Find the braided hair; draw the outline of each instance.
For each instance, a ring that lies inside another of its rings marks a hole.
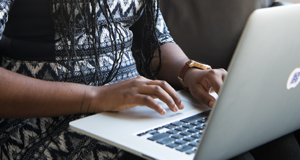
[[[107,0],[50,0],[53,17],[57,17],[54,20],[55,29],[58,34],[64,49],[67,54],[67,67],[74,63],[79,66],[80,71],[85,84],[89,84],[93,81],[95,85],[103,85],[112,81],[117,74],[120,67],[125,47],[124,36],[118,28],[109,7]],[[161,66],[160,61],[158,69],[150,71],[150,65],[153,58],[154,48],[159,48],[159,56],[161,60],[160,51],[160,46],[157,39],[156,30],[156,23],[158,18],[159,0],[144,0],[144,8],[143,19],[144,21],[140,54],[134,54],[138,66],[137,67],[140,74],[150,78],[155,78]],[[114,59],[110,72],[105,77],[100,68],[99,58],[102,53],[100,39],[96,37],[100,35],[100,30],[97,26],[98,17],[96,12],[97,6],[103,14],[108,26],[108,30],[110,34],[111,49],[113,53]],[[93,78],[87,78],[83,72],[82,66],[80,62],[82,56],[87,56],[94,57],[95,69],[95,73]],[[86,50],[76,44],[75,37],[77,31],[76,28],[83,28],[87,36],[88,49]],[[68,77],[68,73],[65,74],[65,82]],[[118,47],[117,42],[118,40],[120,44]],[[76,23],[79,19],[81,23]],[[116,29],[116,33],[114,33],[114,29]],[[84,26],[77,26],[81,24]]]

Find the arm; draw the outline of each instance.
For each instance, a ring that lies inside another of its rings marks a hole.
[[[185,63],[189,60],[188,58],[177,44],[173,43],[165,43],[165,44],[161,46],[161,55],[162,57],[161,68],[157,76],[160,79],[166,80],[168,82],[173,86],[176,88],[182,88],[180,83],[177,78],[181,70]],[[159,61],[158,50],[155,50],[154,57],[152,61],[152,67],[150,68],[157,68]]]
[[[80,109],[82,101],[84,102],[81,109],[84,114],[87,110],[88,103],[91,96],[91,86],[85,86],[80,84],[59,82],[51,82],[28,77],[26,76],[9,71],[0,67],[0,77],[1,81],[0,86],[0,99],[1,103],[0,108],[0,117],[7,118],[18,118],[37,117],[41,117],[58,116],[71,114],[80,113]],[[86,89],[86,95],[84,95]]]
[[[134,107],[138,105],[147,106],[164,115],[167,112],[152,98],[158,98],[165,102],[172,111],[177,111],[179,106],[182,110],[180,99],[173,88],[164,81],[154,80],[150,80],[143,77],[139,77],[108,85],[96,87],[73,83],[61,82],[55,82],[40,80],[9,71],[0,67],[0,118],[18,118],[41,117],[50,117],[82,113],[96,113],[104,111],[119,111]]]

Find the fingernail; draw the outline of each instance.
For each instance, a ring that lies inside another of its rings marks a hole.
[[[212,108],[214,104],[214,102],[212,101],[209,102],[209,107],[211,107]]]
[[[165,115],[166,114],[166,110],[164,108],[163,110],[162,108],[161,115]]]
[[[179,108],[181,111],[184,107],[181,101],[180,100],[180,104],[178,108]]]
[[[173,111],[176,112],[178,111],[178,107],[174,104],[174,108]]]
[[[184,109],[184,105],[182,104],[181,103],[179,108],[180,110]]]

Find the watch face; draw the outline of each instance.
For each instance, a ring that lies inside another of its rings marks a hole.
[[[204,64],[191,60],[189,64],[189,68],[190,67],[198,68],[203,70],[207,70],[211,69],[211,66]]]
[[[191,60],[190,59],[187,63],[189,67],[194,67],[192,66],[195,61]]]

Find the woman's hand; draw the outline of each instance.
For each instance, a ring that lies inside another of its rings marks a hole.
[[[193,68],[192,68],[187,71],[187,72],[184,78],[184,81],[186,85],[187,85],[189,89],[191,94],[197,99],[201,101],[205,104],[211,107],[213,107],[215,100],[209,93],[212,88],[218,94],[220,89],[223,84],[224,79],[227,74],[227,72],[223,69],[202,70]]]
[[[157,98],[161,100],[167,104],[170,109],[175,112],[179,109],[183,109],[183,105],[181,104],[181,100],[176,92],[167,82],[159,80],[151,80],[140,76],[135,78],[122,81],[112,84],[100,87],[95,87],[94,89],[95,91],[93,97],[93,101],[89,112],[96,112],[94,113],[105,111],[119,111],[134,107],[138,105],[144,106],[148,106],[148,107],[153,109],[159,113],[163,115],[166,113],[166,110],[156,101],[153,99]],[[94,101],[94,97],[96,98]]]

